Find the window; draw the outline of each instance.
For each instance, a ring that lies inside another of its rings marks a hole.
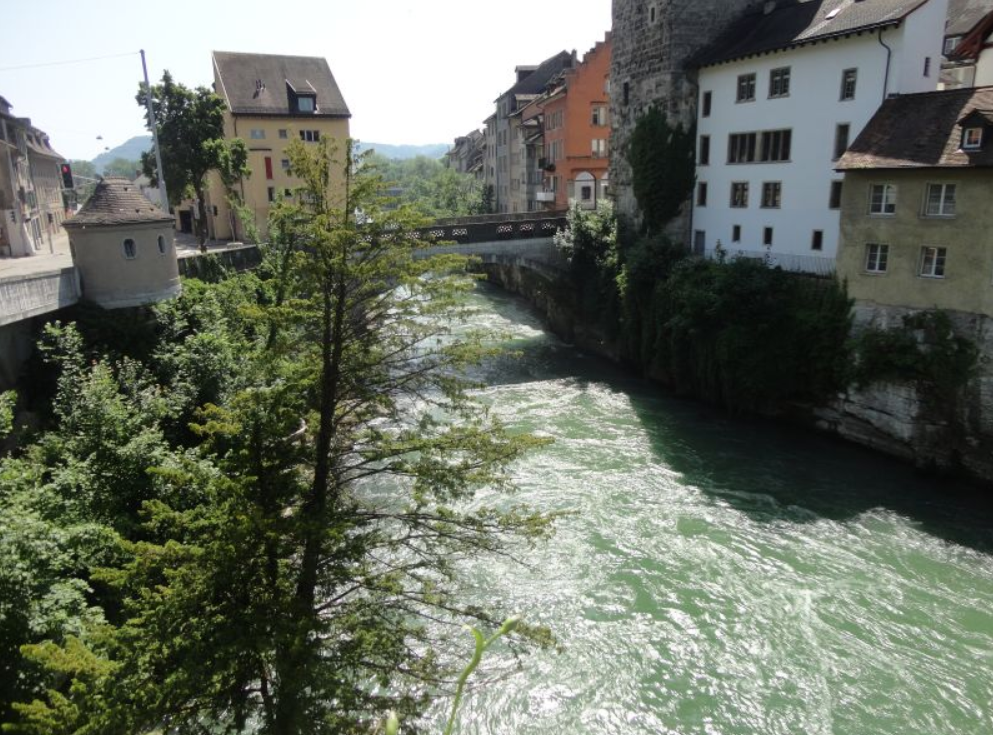
[[[318,142],[320,139],[320,130],[301,130],[299,134],[302,141],[309,142]]]
[[[297,111],[304,113],[311,113],[315,111],[316,107],[316,100],[314,96],[301,96],[297,97]]]
[[[736,102],[746,102],[755,100],[756,78],[756,73],[739,75],[737,79],[737,91]]]
[[[607,107],[603,105],[594,105],[591,110],[591,124],[594,126],[607,126]]]
[[[273,203],[275,200],[275,187],[269,186],[271,187],[267,187],[267,194],[268,202]]]
[[[870,273],[885,273],[887,269],[888,253],[889,246],[884,244],[866,244],[865,272]]]
[[[699,165],[709,165],[710,151],[710,136],[706,135],[701,135],[700,137],[698,161]]]
[[[925,209],[924,214],[929,217],[951,217],[956,215],[956,184],[928,184],[926,191]]]
[[[781,182],[763,182],[762,187],[762,193],[761,208],[780,208],[781,204]]]
[[[134,240],[129,238],[123,240],[123,254],[126,259],[136,259],[136,244]]]
[[[889,184],[875,184],[870,186],[870,202],[869,213],[872,215],[893,215],[895,212],[895,206],[897,190],[895,185]]]
[[[607,146],[607,139],[592,139],[592,153],[593,157],[605,157],[608,155]]]
[[[961,148],[965,150],[972,150],[979,149],[982,144],[982,128],[974,127],[964,129]]]
[[[273,179],[273,169],[272,160],[271,156],[265,156],[264,159],[265,172],[267,181]]]
[[[958,45],[962,38],[961,36],[951,36],[944,39],[943,54],[947,57],[952,53]]]
[[[839,160],[848,148],[849,140],[850,125],[846,123],[839,123],[836,127],[833,156],[832,160]]]
[[[791,137],[791,130],[785,130],[764,131],[762,134],[761,161],[766,162],[776,162],[787,161],[790,159]]]
[[[842,189],[843,181],[832,181],[830,185],[829,204],[829,209],[840,209],[841,205]]]
[[[841,90],[840,99],[843,101],[855,99],[856,84],[857,78],[857,69],[847,69],[842,72]]]
[[[278,132],[278,137],[281,139],[287,139],[288,137],[288,130],[286,129],[279,129]]]
[[[650,23],[654,23],[656,19],[656,8],[657,7],[653,6],[650,9]]]
[[[162,235],[157,236],[157,241],[158,249],[161,255],[165,255],[167,251],[167,246],[165,237]]]
[[[926,246],[921,248],[921,255],[919,275],[926,278],[943,278],[945,274],[945,266],[947,249],[942,247],[936,247]]]
[[[697,185],[697,205],[702,207],[707,205],[707,199],[708,187],[706,182],[699,182]]]
[[[702,99],[702,117],[708,117],[711,115],[712,99],[712,91],[704,91]]]
[[[740,242],[741,238],[741,225],[733,225],[732,230],[732,242]]]
[[[623,84],[623,104],[628,106],[629,102],[629,97],[630,87],[629,82],[625,81]]]
[[[592,187],[588,185],[583,185],[585,186],[581,186],[581,201],[588,202],[592,200]]]
[[[728,163],[739,163],[754,162],[756,149],[757,133],[751,133],[729,134],[728,155]]]
[[[790,87],[790,67],[776,69],[770,70],[769,97],[772,98],[785,97],[789,95]]]
[[[929,77],[930,75],[931,61],[931,57],[927,56],[924,60],[923,75],[925,77]]]
[[[763,232],[763,245],[772,247],[773,242],[773,227],[764,227]]]
[[[280,163],[283,170],[289,170],[290,166],[290,162],[289,159],[281,159]]]
[[[250,129],[250,138],[254,140],[265,139],[265,129]]]
[[[815,251],[821,251],[823,248],[823,231],[819,230],[814,230],[812,233],[811,249]]]
[[[748,182],[732,182],[731,187],[731,199],[730,206],[733,208],[747,208],[748,204]]]

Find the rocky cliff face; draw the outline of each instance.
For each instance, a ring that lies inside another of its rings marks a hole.
[[[630,136],[639,117],[653,105],[659,106],[673,123],[678,122],[687,128],[693,125],[696,117],[697,91],[695,71],[686,65],[690,57],[717,37],[733,19],[755,4],[754,0],[612,0],[612,54],[610,82],[611,132],[610,183],[618,213],[637,222],[639,215],[631,184],[631,171],[624,154]],[[688,236],[688,217],[681,217],[673,226],[673,230]]]

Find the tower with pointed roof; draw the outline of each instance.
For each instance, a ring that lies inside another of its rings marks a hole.
[[[63,224],[68,233],[74,262],[78,270],[84,299],[108,309],[132,307],[158,302],[178,295],[181,291],[172,217],[151,203],[134,183],[124,178],[107,178],[99,183],[90,199],[78,213]]]

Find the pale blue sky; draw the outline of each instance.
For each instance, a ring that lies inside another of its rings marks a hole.
[[[212,82],[211,50],[323,56],[327,59],[352,113],[351,135],[369,142],[418,144],[448,142],[476,127],[493,111],[492,101],[513,83],[513,66],[536,63],[564,49],[584,54],[610,28],[610,0],[498,0],[489,3],[464,0],[330,0],[324,3],[281,0],[134,2],[52,0],[28,3],[2,0],[4,40],[0,47],[0,92],[14,107],[14,114],[27,117],[50,134],[55,149],[67,157],[88,159],[144,131],[141,111],[133,100],[142,74],[138,49],[145,48],[153,81],[167,68],[188,87]],[[10,70],[12,66],[130,53],[134,55],[85,63]]]

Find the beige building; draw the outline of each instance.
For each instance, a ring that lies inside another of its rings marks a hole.
[[[837,260],[837,275],[847,280],[850,295],[861,302],[925,309],[938,308],[993,316],[993,86],[907,95],[887,100],[838,162],[837,169],[845,173],[841,201],[841,240]]]
[[[53,150],[48,135],[33,126],[29,118],[18,118],[11,113],[12,105],[0,96],[0,257],[18,257],[53,251],[53,239],[59,236],[65,215],[61,170],[63,157]]]
[[[294,139],[310,144],[329,139],[337,141],[342,151],[349,134],[349,111],[326,60],[318,57],[286,56],[215,51],[212,55],[216,91],[226,103],[225,136],[244,140],[249,150],[250,176],[236,184],[236,193],[250,212],[256,227],[265,236],[269,210],[273,204],[292,195],[292,189],[300,184],[290,173],[287,147]],[[208,236],[214,239],[241,239],[245,237],[244,229],[229,204],[227,194],[218,175],[211,174],[207,197]],[[196,208],[185,204],[177,212],[179,228],[192,232]]]
[[[79,212],[69,219],[63,225],[68,232],[73,260],[78,270],[83,298],[108,309],[130,307],[157,302],[178,295],[181,291],[172,217],[148,201],[136,184],[125,178],[106,178],[97,185],[93,194]]]

